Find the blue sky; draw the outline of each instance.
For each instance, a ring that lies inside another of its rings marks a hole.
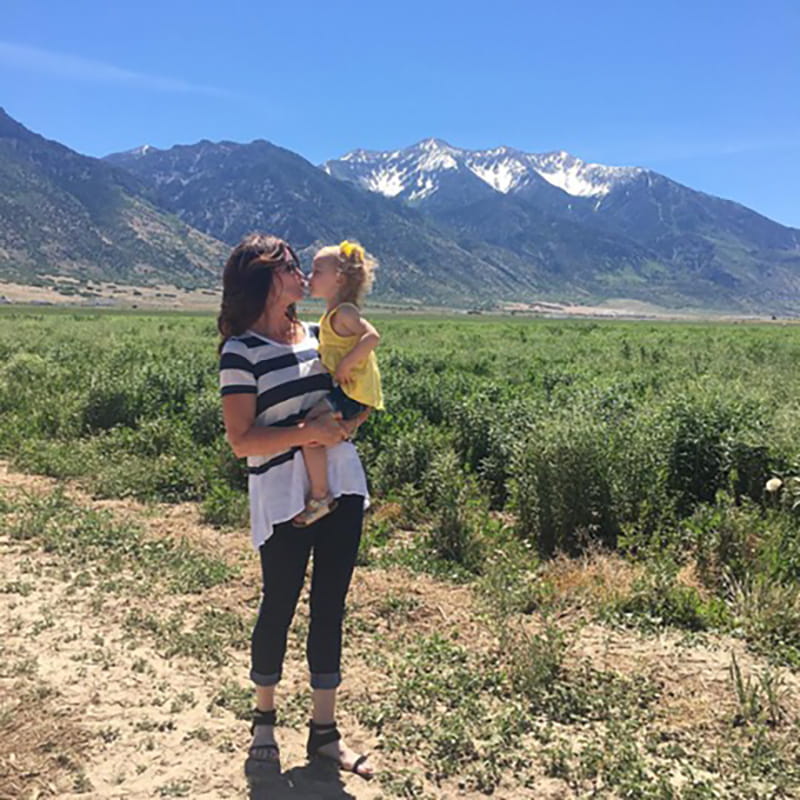
[[[439,2],[435,0],[315,2],[195,1],[4,0],[0,33],[0,106],[28,127],[86,154],[101,155],[147,143],[160,147],[206,139],[246,141],[261,137],[297,152],[316,164],[354,148],[395,149],[434,135],[462,147],[483,148],[506,144],[534,153],[563,149],[592,162],[650,167],[692,187],[741,202],[785,224],[800,227],[800,8],[799,0],[678,0],[649,2],[626,0]]]

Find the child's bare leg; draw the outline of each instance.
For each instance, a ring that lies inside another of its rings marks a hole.
[[[329,496],[329,488],[327,476],[327,455],[325,446],[304,446],[302,450],[310,485],[310,497],[306,497],[306,504],[304,510],[294,517],[293,524],[299,527],[304,527],[313,523],[333,510],[336,504]],[[316,406],[306,415],[306,419],[314,419],[326,413],[331,413],[327,403],[321,403]]]
[[[302,448],[303,455],[309,479],[310,487],[310,496],[314,499],[321,500],[327,497],[329,490],[327,476],[327,461],[326,448],[322,446],[307,446]]]
[[[310,495],[312,499],[322,500],[328,496],[329,490],[327,475],[327,461],[326,448],[322,446],[304,446],[302,450],[310,485]],[[319,403],[311,409],[305,419],[315,419],[325,413],[329,413],[330,409],[326,403]]]

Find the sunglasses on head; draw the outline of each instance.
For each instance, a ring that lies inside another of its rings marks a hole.
[[[288,274],[301,273],[301,268],[298,259],[292,250],[287,247],[280,247],[269,254],[263,253],[257,256],[249,263],[261,263],[269,266],[274,269],[280,267]]]

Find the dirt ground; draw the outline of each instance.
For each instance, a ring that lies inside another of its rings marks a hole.
[[[157,310],[209,311],[218,309],[221,295],[220,289],[203,289],[187,290],[168,284],[144,286],[133,286],[97,281],[85,285],[70,277],[54,277],[51,285],[33,286],[0,280],[0,303],[44,305],[64,305],[86,307],[103,307],[128,309],[135,308]]]
[[[182,539],[239,567],[238,577],[197,595],[132,596],[105,591],[90,575],[83,590],[75,569],[33,540],[0,539],[0,798],[132,798],[165,797],[325,800],[336,798],[375,799],[389,796],[378,782],[338,773],[331,763],[306,761],[304,746],[308,704],[303,639],[305,604],[301,600],[279,697],[284,723],[276,730],[281,746],[281,770],[259,770],[245,761],[249,727],[219,700],[221,686],[248,687],[248,648],[231,649],[224,665],[210,665],[187,657],[169,656],[146,637],[133,634],[126,623],[133,608],[165,618],[174,613],[190,616],[208,608],[255,612],[259,591],[257,563],[245,531],[221,532],[201,523],[194,505],[146,506],[130,501],[97,501],[74,487],[68,490],[80,503],[109,510],[116,518],[134,520],[151,538]],[[369,655],[373,634],[391,624],[377,612],[382,598],[399,589],[415,599],[414,611],[403,620],[403,636],[453,632],[476,648],[490,643],[491,634],[477,617],[472,591],[399,569],[358,569],[351,592],[345,680],[340,696],[339,723],[354,748],[371,752],[376,770],[415,769],[414,754],[381,753],[381,741],[348,711],[348,700],[378,692],[386,679]],[[671,729],[716,725],[722,711],[734,705],[728,670],[733,650],[745,672],[761,665],[738,641],[718,636],[688,643],[677,633],[645,637],[633,632],[589,624],[580,626],[573,645],[576,657],[587,658],[597,667],[652,676],[663,687],[662,726]],[[52,492],[57,484],[50,479],[16,473],[0,462],[0,496],[11,498]],[[531,790],[497,789],[495,798],[572,797],[563,781],[542,778]],[[459,789],[457,782],[434,789],[425,797],[485,797]],[[800,680],[787,671],[786,686],[795,708],[800,697]]]
[[[75,278],[63,276],[45,276],[51,278],[49,285],[33,286],[0,280],[0,304],[71,306],[86,308],[136,309],[153,311],[218,312],[221,295],[220,288],[188,290],[168,284],[137,286],[96,281],[81,285]],[[704,311],[689,309],[668,309],[645,302],[626,298],[613,298],[601,304],[589,305],[543,301],[523,302],[503,302],[487,315],[519,315],[550,318],[575,318],[633,320],[749,322],[777,322],[783,324],[797,321],[790,318],[776,318],[768,314],[745,314]],[[368,304],[372,313],[459,313],[452,309],[418,306],[398,306],[377,301]]]

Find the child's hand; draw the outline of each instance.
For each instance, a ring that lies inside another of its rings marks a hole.
[[[354,379],[352,373],[355,365],[352,362],[348,362],[346,358],[341,361],[337,367],[334,375],[336,382],[340,385],[346,386],[347,384],[352,383]]]

